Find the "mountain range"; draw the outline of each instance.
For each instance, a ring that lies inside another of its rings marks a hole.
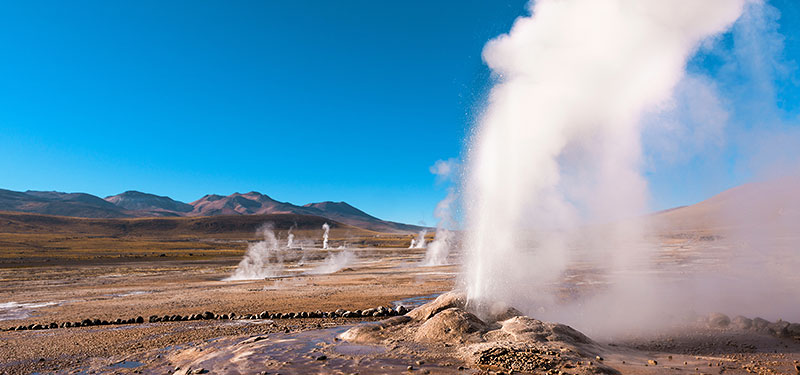
[[[344,202],[327,202],[311,203],[301,206],[275,200],[268,196],[254,191],[244,194],[236,193],[226,196],[210,194],[190,203],[186,203],[174,200],[168,197],[135,191],[127,191],[123,193],[103,198],[83,193],[67,193],[48,191],[28,191],[22,192],[0,189],[0,211],[12,211],[74,217],[95,218],[177,217],[197,217],[227,215],[289,214],[318,216],[365,229],[381,232],[415,232],[424,228],[418,226],[382,220],[366,213]]]

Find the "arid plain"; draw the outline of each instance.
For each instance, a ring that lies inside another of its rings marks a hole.
[[[297,215],[257,215],[202,218],[80,219],[17,213],[2,213],[0,236],[3,250],[0,268],[2,310],[0,314],[0,373],[289,373],[513,373],[579,374],[596,373],[654,374],[668,373],[795,374],[800,356],[800,326],[789,322],[720,315],[699,315],[682,328],[623,338],[586,337],[568,327],[521,317],[511,308],[490,321],[474,320],[465,310],[463,296],[446,292],[459,288],[460,252],[451,253],[452,265],[434,267],[422,266],[425,249],[408,249],[413,234],[381,233],[332,222],[329,251],[321,249],[320,218]],[[729,228],[708,221],[709,212],[721,196],[701,204],[658,214],[658,264],[715,272],[715,253],[733,246]],[[256,280],[224,281],[234,270],[249,244],[262,240],[256,229],[268,221],[282,240],[291,226],[302,248],[289,249],[277,276]],[[592,269],[577,266],[559,286],[567,298],[599,286],[590,283]],[[329,255],[344,251],[353,254],[347,265],[330,273],[316,271]],[[794,239],[784,239],[789,247]]]

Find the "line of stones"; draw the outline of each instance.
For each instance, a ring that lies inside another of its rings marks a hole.
[[[201,314],[179,315],[150,316],[148,320],[151,323],[160,322],[206,320],[234,320],[257,319],[288,319],[311,318],[335,318],[339,317],[346,318],[379,317],[384,317],[400,315],[404,315],[409,311],[403,305],[395,308],[381,307],[353,311],[340,309],[328,312],[324,312],[319,310],[310,312],[270,313],[266,311],[255,314],[245,314],[239,315],[235,313],[225,314],[217,314],[207,311]],[[146,321],[141,315],[135,318],[119,319],[112,321],[96,319],[85,319],[79,322],[64,322],[60,324],[54,322],[47,324],[37,324],[23,325],[2,329],[6,331],[41,330],[47,329],[126,324],[140,324]]]

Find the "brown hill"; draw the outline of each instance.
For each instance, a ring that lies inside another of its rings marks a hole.
[[[0,189],[0,211],[11,211],[63,216],[91,218],[162,217],[191,217],[233,215],[256,215],[289,214],[318,216],[334,221],[374,231],[393,233],[418,232],[423,227],[382,220],[366,213],[344,202],[328,202],[314,203],[301,206],[275,200],[268,196],[254,191],[245,194],[235,193],[228,196],[208,195],[188,204],[174,200],[168,197],[133,191],[129,191],[102,199],[92,195],[81,193],[39,192],[32,191],[20,192]]]
[[[26,212],[54,215],[86,217],[99,217],[103,218],[118,217],[133,217],[119,207],[100,198],[89,194],[77,193],[44,192],[38,191],[16,192],[0,188],[0,210]]]
[[[142,213],[136,216],[180,216],[179,213],[186,213],[191,211],[195,208],[188,204],[174,200],[168,197],[134,191],[127,191],[117,195],[106,197],[104,200],[122,209],[132,211],[139,211]],[[146,215],[148,213],[153,215]]]
[[[655,222],[659,225],[670,228],[681,229],[694,229],[733,230],[744,227],[761,227],[776,230],[793,229],[800,232],[800,178],[789,177],[775,180],[748,183],[732,188],[696,204],[663,211],[654,215]]]
[[[356,226],[373,230],[385,232],[395,232],[400,231],[413,232],[417,232],[423,228],[412,225],[385,221],[372,216],[344,202],[335,202],[325,201],[327,202],[313,203],[304,205],[303,208],[309,209],[311,213],[326,217]]]
[[[138,236],[168,238],[181,236],[216,237],[232,237],[249,238],[255,236],[258,230],[268,223],[276,230],[287,230],[293,227],[300,231],[306,230],[321,231],[322,223],[327,223],[334,229],[346,230],[356,235],[372,235],[372,232],[317,216],[289,214],[249,215],[234,215],[202,217],[124,218],[119,219],[81,218],[0,211],[0,233],[31,234],[41,233],[92,234],[110,236]]]

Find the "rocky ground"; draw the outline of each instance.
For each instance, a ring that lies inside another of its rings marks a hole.
[[[491,316],[479,318],[465,309],[463,296],[453,293],[440,294],[454,288],[457,266],[421,267],[422,253],[416,249],[355,249],[356,261],[333,274],[309,275],[315,264],[291,264],[280,277],[249,281],[220,281],[232,272],[239,258],[206,259],[199,261],[172,260],[102,264],[55,265],[0,269],[0,374],[53,373],[219,373],[240,374],[263,373],[300,374],[311,373],[358,374],[410,372],[414,373],[669,374],[796,374],[800,356],[800,324],[713,314],[674,330],[602,341],[589,337],[565,325],[527,317],[510,307],[495,310]],[[400,305],[416,309],[406,314]]]
[[[452,288],[456,267],[418,267],[423,252],[404,249],[355,249],[356,261],[348,267],[329,275],[305,274],[316,265],[289,265],[285,276],[270,279],[247,281],[220,281],[232,272],[240,258],[221,258],[216,260],[127,262],[95,265],[88,264],[0,269],[0,344],[0,373],[16,374],[21,373],[102,369],[114,363],[148,353],[193,346],[224,337],[293,332],[355,323],[381,317],[347,316],[304,317],[301,313],[332,312],[338,309],[354,311],[386,306],[405,299],[440,293]],[[271,319],[243,319],[264,312],[299,315]],[[187,319],[206,312],[221,316],[227,315],[228,319]],[[143,369],[121,367],[112,371],[139,371]],[[152,315],[167,321],[149,322]],[[70,328],[59,328],[70,321]],[[135,323],[140,316],[142,323]]]

